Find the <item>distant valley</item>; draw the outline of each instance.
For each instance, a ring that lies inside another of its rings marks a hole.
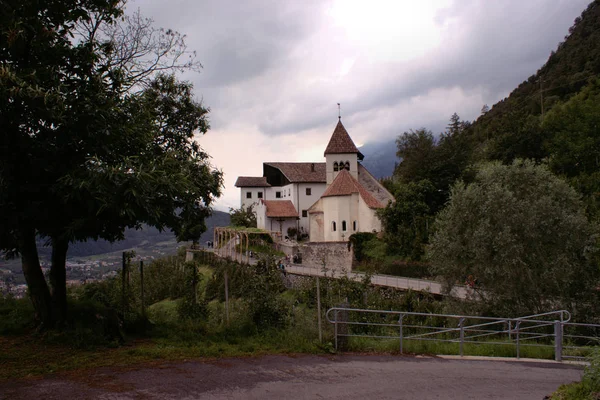
[[[176,254],[178,248],[187,243],[178,243],[173,232],[169,231],[160,232],[156,227],[144,226],[141,230],[131,229],[126,230],[124,240],[113,243],[104,240],[81,242],[70,245],[67,256],[67,274],[69,280],[85,280],[102,278],[113,273],[121,267],[122,251],[135,251],[136,259],[148,260]],[[20,259],[8,260],[0,259],[0,283],[7,282],[16,285],[24,284],[24,279],[21,269]],[[228,213],[213,210],[213,215],[206,220],[207,231],[201,235],[200,244],[205,245],[207,241],[213,240],[213,227],[229,225],[230,217]],[[48,271],[51,254],[51,248],[44,245],[45,241],[41,238],[38,242],[39,253],[44,272]]]

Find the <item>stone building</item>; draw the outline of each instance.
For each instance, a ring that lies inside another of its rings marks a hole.
[[[310,242],[330,242],[345,241],[354,232],[377,232],[381,230],[381,223],[376,214],[377,209],[382,208],[395,199],[360,163],[364,157],[352,140],[340,119],[336,126],[324,152],[325,162],[295,163],[269,162],[263,163],[263,177],[239,177],[234,185],[241,190],[241,207],[253,205],[257,218],[258,228],[277,231],[286,236],[288,228],[296,228],[298,232],[309,234]]]

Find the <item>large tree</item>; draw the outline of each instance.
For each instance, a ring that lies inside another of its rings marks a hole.
[[[0,101],[7,106],[0,109],[0,124],[3,128],[0,150],[0,246],[11,254],[20,253],[24,273],[38,320],[48,327],[65,319],[66,312],[65,262],[69,242],[100,238],[115,240],[122,238],[124,229],[146,223],[162,229],[171,228],[182,239],[209,214],[213,196],[219,195],[222,181],[221,173],[212,169],[208,156],[194,140],[194,135],[209,128],[207,117],[208,110],[194,100],[191,85],[179,82],[172,76],[155,74],[168,68],[160,68],[162,57],[168,56],[169,39],[181,37],[170,31],[158,31],[166,40],[156,41],[154,63],[142,64],[153,54],[143,47],[139,58],[133,57],[111,33],[122,13],[122,2],[114,0],[54,1],[10,0],[4,3],[0,19]],[[40,269],[36,244],[36,236],[43,236],[52,247],[51,292]],[[146,27],[130,40],[150,43],[156,32]],[[181,47],[175,58],[184,53]],[[186,66],[174,62],[177,68]],[[180,46],[176,39],[171,45]]]
[[[435,213],[442,208],[447,200],[450,186],[458,179],[463,178],[468,171],[468,167],[472,160],[473,146],[472,138],[468,134],[470,123],[462,120],[455,112],[451,117],[447,130],[435,138],[432,132],[424,128],[405,132],[397,138],[397,156],[402,160],[395,169],[394,176],[395,180],[405,183],[418,183],[425,180],[432,184],[435,189],[432,195],[428,197],[428,204],[432,213]]]
[[[428,179],[415,182],[404,183],[398,182],[391,186],[396,201],[390,203],[383,209],[378,212],[383,225],[384,239],[387,245],[387,252],[414,261],[419,261],[425,252],[425,246],[428,242],[429,224],[433,222],[433,214],[430,206],[431,200],[438,192]]]
[[[480,305],[485,306],[497,313],[524,314],[548,311],[559,308],[577,311],[577,307],[591,304],[590,297],[598,281],[598,267],[593,254],[597,249],[594,228],[586,218],[578,193],[564,181],[554,175],[544,166],[535,165],[532,161],[516,160],[512,165],[503,165],[497,162],[486,164],[480,167],[473,182],[467,185],[459,181],[453,186],[449,203],[437,217],[435,234],[432,239],[428,255],[436,272],[444,278],[449,287],[469,280],[477,282],[475,293]]]
[[[232,226],[253,228],[257,228],[257,222],[256,215],[254,211],[254,205],[252,205],[244,208],[243,206],[238,209],[230,208],[230,223]]]

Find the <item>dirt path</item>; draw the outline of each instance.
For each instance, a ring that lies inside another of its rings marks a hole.
[[[0,383],[0,399],[229,399],[466,399],[542,399],[561,384],[579,380],[582,373],[581,367],[539,362],[519,362],[456,360],[375,355],[343,355],[330,357],[320,356],[268,356],[256,358],[224,359],[218,361],[175,363],[124,371],[105,369],[92,370],[84,374],[74,374]]]

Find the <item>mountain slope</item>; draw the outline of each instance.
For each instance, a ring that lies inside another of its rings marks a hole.
[[[481,145],[482,158],[509,161],[515,157],[540,159],[546,157],[547,153],[542,149],[544,138],[539,128],[540,117],[547,113],[555,106],[564,102],[581,91],[590,81],[600,76],[600,0],[594,0],[575,21],[564,41],[559,44],[556,51],[551,53],[547,62],[533,75],[523,82],[506,98],[496,103],[490,110],[475,121],[471,131],[474,137]]]
[[[178,248],[175,236],[172,231],[166,231],[160,232],[156,228],[148,226],[143,226],[141,230],[131,229],[125,230],[125,239],[114,243],[103,240],[73,243],[69,247],[67,257],[82,257],[95,256],[142,247],[150,249],[160,243],[167,242],[172,242],[173,252]],[[200,243],[204,243],[209,240],[213,240],[213,228],[216,226],[225,226],[229,225],[229,214],[221,211],[213,211],[213,215],[206,219],[207,231],[201,235]],[[41,258],[49,258],[51,253],[51,248],[43,246],[44,240],[39,240],[38,245]]]
[[[360,150],[364,155],[365,157],[362,164],[369,172],[379,179],[392,176],[395,166],[399,161],[396,155],[396,146],[395,141],[389,142],[382,142],[368,143],[361,147]]]

